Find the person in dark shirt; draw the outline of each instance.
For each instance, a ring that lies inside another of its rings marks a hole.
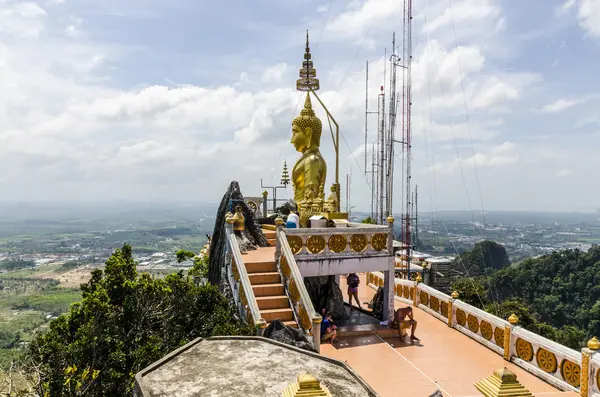
[[[360,309],[361,305],[358,296],[358,287],[360,283],[359,277],[356,273],[352,273],[347,276],[348,291],[347,291],[349,300],[348,304],[349,304],[351,310],[353,310],[352,301],[353,296],[357,304]]]
[[[321,324],[321,341],[331,340],[332,345],[337,335],[337,327],[333,324],[331,312],[327,312]]]

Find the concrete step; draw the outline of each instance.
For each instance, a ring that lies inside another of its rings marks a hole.
[[[252,287],[255,297],[274,296],[281,296],[285,294],[284,287],[280,282],[276,284],[265,284],[253,285]]]
[[[289,308],[289,298],[285,295],[279,295],[275,296],[266,296],[256,297],[256,301],[260,310],[273,309],[285,308]]]
[[[278,272],[277,267],[275,261],[259,261],[255,262],[245,263],[246,269],[248,274],[253,273]]]
[[[288,321],[283,321],[284,325],[294,328],[298,328],[296,321],[292,320]],[[269,325],[270,325],[270,322],[266,323]]]
[[[283,321],[289,321],[294,319],[293,313],[292,309],[288,307],[289,308],[269,309],[261,310],[260,313],[262,318],[269,322],[270,322],[276,319],[279,319]]]
[[[262,230],[263,233],[267,239],[275,239],[276,235],[276,232],[274,231],[263,229]]]
[[[261,272],[259,273],[250,273],[248,274],[251,285],[268,284],[272,284],[281,283],[281,278],[279,272]]]

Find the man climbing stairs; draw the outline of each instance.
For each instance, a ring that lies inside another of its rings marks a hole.
[[[275,235],[272,231],[273,247],[262,247],[243,255],[243,259],[262,318],[269,324],[275,319],[279,319],[286,325],[292,327],[297,328],[297,324],[288,298],[285,293],[283,282],[279,273],[274,259],[275,253],[274,243]],[[267,234],[270,231],[266,231],[267,240],[271,240],[271,236]]]

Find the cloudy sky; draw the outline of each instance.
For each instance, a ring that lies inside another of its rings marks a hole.
[[[313,56],[321,84],[320,94],[341,125],[341,174],[352,173],[352,204],[358,210],[370,208],[370,187],[364,175],[364,121],[365,61],[370,61],[370,96],[374,99],[383,80],[384,50],[390,50],[392,31],[402,32],[402,0],[241,0],[219,1],[197,0],[48,0],[32,1],[0,0],[0,201],[91,201],[104,200],[217,202],[231,180],[239,180],[245,196],[259,195],[261,178],[268,184],[278,183],[284,159],[291,165],[299,156],[290,144],[292,119],[303,102],[294,87],[302,58],[305,30],[310,30]],[[413,67],[413,183],[418,184],[421,209],[587,211],[600,207],[600,79],[600,0],[414,0]],[[333,153],[328,131],[324,131],[321,149],[329,164],[329,182],[333,174]],[[376,131],[373,117],[369,129]],[[400,171],[395,185],[400,189]]]

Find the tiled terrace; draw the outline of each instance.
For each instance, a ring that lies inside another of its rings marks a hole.
[[[340,337],[335,345],[325,344],[321,348],[321,354],[344,361],[356,371],[383,397],[397,397],[428,396],[438,389],[447,397],[481,396],[473,384],[491,375],[493,371],[505,366],[515,373],[518,379],[534,396],[555,397],[574,397],[580,394],[572,392],[562,392],[513,364],[505,362],[499,355],[421,310],[416,308],[414,312],[418,325],[416,334],[421,340],[419,344],[401,343],[397,337],[382,338],[376,335]],[[375,291],[366,285],[366,277],[362,274],[359,292],[360,303],[370,301]],[[346,294],[346,281],[342,278],[341,283],[342,291]],[[400,302],[396,302],[396,309],[404,305]]]

